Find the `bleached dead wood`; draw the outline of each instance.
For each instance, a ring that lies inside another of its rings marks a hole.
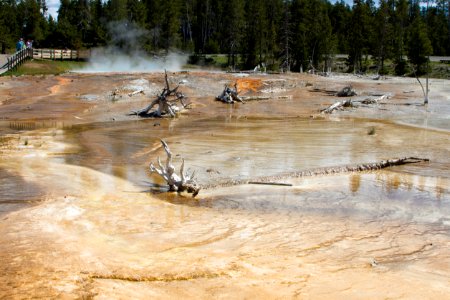
[[[269,100],[276,99],[288,99],[292,96],[275,96],[277,97],[269,96],[249,96],[245,97],[241,97],[242,100],[246,102],[253,101]]]
[[[339,101],[334,103],[328,107],[324,109],[320,110],[321,113],[330,114],[334,112],[336,110],[340,110],[344,108],[342,107],[355,107],[359,104],[377,104],[382,100],[387,99],[389,96],[385,94],[378,97],[374,98],[369,97],[361,100],[354,100],[348,99],[343,101]]]
[[[263,176],[249,179],[227,180],[218,183],[207,185],[203,185],[201,189],[210,189],[220,187],[224,187],[247,184],[266,183],[279,182],[291,178],[297,178],[318,176],[349,173],[356,172],[362,172],[373,171],[395,166],[417,163],[429,162],[429,159],[425,158],[409,157],[389,159],[376,162],[342,166],[319,168],[301,171],[290,172],[272,176]]]
[[[328,107],[319,111],[322,113],[331,114],[334,110],[341,109],[343,108],[341,107],[351,107],[352,105],[352,100],[348,99],[346,100],[336,102]]]
[[[185,108],[188,106],[184,102],[185,98],[184,94],[178,91],[179,85],[171,90],[168,81],[167,72],[165,72],[165,86],[161,94],[146,107],[143,109],[136,111],[132,111],[131,114],[140,116],[141,117],[162,117],[167,115],[171,117],[175,117],[178,112],[183,108]],[[156,106],[158,106],[156,110],[150,111]],[[181,106],[177,105],[181,103]]]
[[[382,95],[376,98],[370,98],[370,97],[362,100],[356,101],[352,101],[355,102],[359,102],[363,104],[375,104],[382,100],[387,99],[388,97],[388,95],[384,94],[386,95]]]
[[[234,89],[229,87],[227,86],[229,85],[225,85],[224,89],[220,95],[216,97],[216,100],[221,101],[225,103],[229,103],[231,104],[235,102],[236,101],[243,103],[245,102],[243,100],[238,94],[237,84],[236,83]]]
[[[131,97],[135,95],[140,93],[143,94],[144,94],[144,91],[142,90],[137,90],[135,91],[134,91],[128,94],[129,97]]]
[[[152,162],[150,165],[150,172],[159,174],[166,182],[169,187],[169,191],[185,192],[192,193],[194,198],[199,192],[200,188],[196,182],[194,178],[195,172],[188,174],[184,172],[184,158],[182,161],[179,175],[175,173],[175,168],[172,163],[172,154],[167,143],[163,140],[161,140],[162,145],[167,155],[166,163],[164,166],[161,162],[160,158],[158,156],[158,167],[154,166]]]

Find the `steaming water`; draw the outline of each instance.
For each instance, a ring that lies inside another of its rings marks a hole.
[[[108,72],[123,73],[144,73],[164,70],[171,71],[180,71],[187,61],[187,55],[171,53],[163,57],[150,57],[143,53],[137,52],[131,55],[115,51],[103,50],[99,50],[93,51],[89,60],[88,65],[79,70],[75,70],[74,72],[81,73],[104,73]]]

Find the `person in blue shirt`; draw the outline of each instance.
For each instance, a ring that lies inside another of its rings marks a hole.
[[[16,47],[16,51],[19,51],[25,48],[25,44],[23,40],[23,38],[19,38],[21,39],[17,42]]]

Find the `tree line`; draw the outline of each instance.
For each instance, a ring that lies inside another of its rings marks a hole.
[[[383,74],[386,60],[394,62],[396,74],[404,74],[408,63],[414,64],[419,72],[424,72],[428,55],[450,55],[450,0],[419,1],[415,0],[379,0],[377,6],[373,0],[354,0],[351,7],[341,0],[333,4],[326,0],[103,0],[61,0],[57,18],[48,15],[48,9],[45,0],[0,0],[0,41],[3,52],[13,48],[19,37],[33,40],[35,47],[82,49],[112,45],[129,50],[131,38],[133,48],[152,53],[177,49],[191,53],[202,54],[222,53],[228,55],[228,65],[244,68],[251,68],[263,64],[269,68],[295,71],[329,66],[333,61],[334,54],[348,54],[349,71],[364,71],[367,67],[366,59],[370,55],[377,63],[378,71]]]

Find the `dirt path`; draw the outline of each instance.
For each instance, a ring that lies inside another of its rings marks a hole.
[[[6,68],[2,68],[7,62],[7,58],[10,56],[5,54],[0,54],[0,74],[1,74],[7,71],[7,69]]]

